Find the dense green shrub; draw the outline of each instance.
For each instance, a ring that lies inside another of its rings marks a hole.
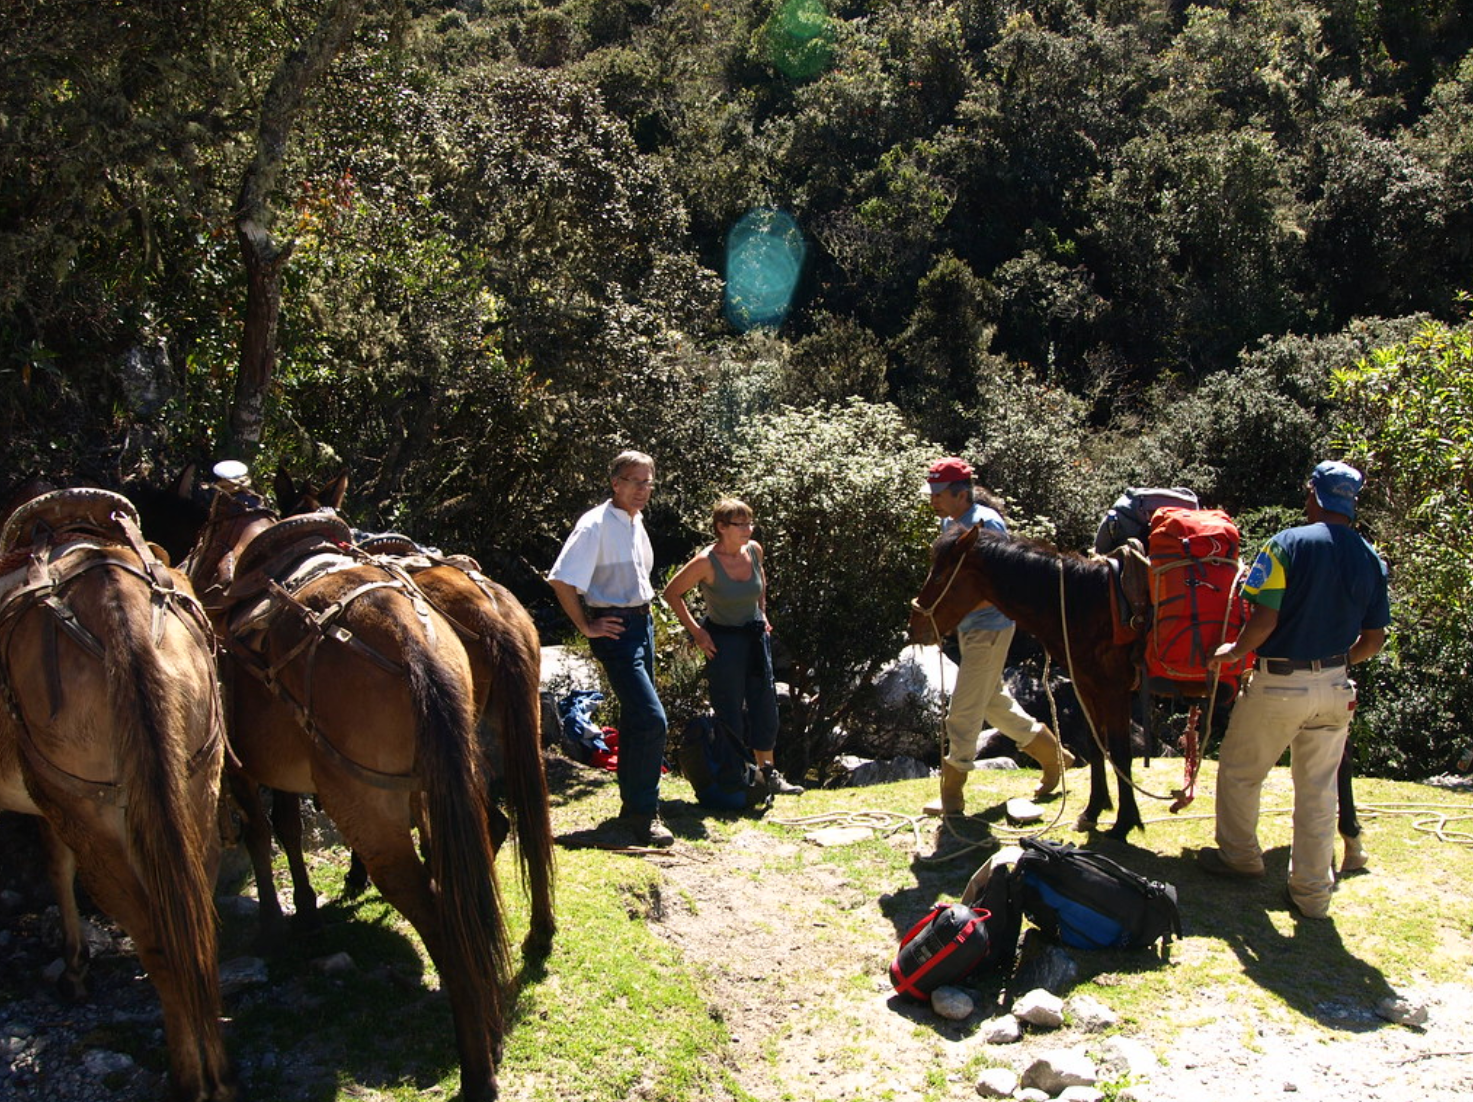
[[[936,526],[920,495],[926,467],[939,453],[907,430],[894,408],[852,400],[846,403],[773,413],[756,418],[736,445],[731,487],[753,506],[770,570],[768,607],[775,634],[792,660],[792,699],[778,753],[780,762],[796,774],[840,749],[834,735],[845,723],[857,694],[904,645],[909,602],[918,592],[928,567],[926,548]]]
[[[1389,651],[1353,671],[1361,693],[1351,735],[1357,769],[1372,775],[1416,780],[1453,771],[1460,756],[1473,747],[1473,729],[1468,721],[1473,712],[1473,622],[1460,616],[1435,629],[1426,626],[1395,624]]]
[[[1473,627],[1473,379],[1473,325],[1450,326],[1429,322],[1407,341],[1386,348],[1334,374],[1334,394],[1343,405],[1337,436],[1349,460],[1364,467],[1369,477],[1361,498],[1361,517],[1390,564],[1395,601],[1392,646],[1396,660],[1377,664],[1367,680],[1366,700],[1357,717],[1360,753],[1375,771],[1410,777],[1443,771],[1468,738]]]

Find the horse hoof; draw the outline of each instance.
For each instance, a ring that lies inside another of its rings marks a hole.
[[[358,882],[350,879],[344,881],[343,887],[339,898],[346,901],[356,899],[366,891],[367,887],[366,881],[362,882]]]
[[[1076,820],[1075,827],[1077,831],[1089,833],[1094,832],[1097,828],[1097,820],[1086,815],[1082,815]]]
[[[523,956],[530,960],[538,961],[545,960],[550,954],[552,947],[554,935],[552,931],[533,931],[527,935],[522,947]]]
[[[297,936],[313,934],[320,931],[324,925],[320,912],[315,908],[308,911],[299,911],[291,917],[291,925],[293,933]]]

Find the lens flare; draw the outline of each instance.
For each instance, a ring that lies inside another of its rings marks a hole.
[[[770,19],[767,28],[767,42],[771,64],[781,72],[793,80],[806,80],[827,69],[832,62],[834,29],[824,0],[786,0]]]
[[[782,211],[760,208],[749,212],[732,227],[727,236],[726,261],[725,312],[731,324],[741,333],[759,327],[779,328],[790,310],[801,274],[807,247],[802,232],[792,217]]]

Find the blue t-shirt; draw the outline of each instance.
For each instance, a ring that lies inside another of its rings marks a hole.
[[[954,524],[969,529],[980,524],[985,528],[1005,534],[1007,530],[1001,515],[987,506],[975,502],[958,519],[942,518],[942,531],[946,533]],[[967,614],[958,625],[958,632],[977,631],[999,631],[1012,626],[1013,622],[994,606],[989,605]]]
[[[1374,548],[1351,526],[1319,522],[1280,531],[1261,549],[1243,586],[1243,595],[1252,603],[1278,610],[1279,618],[1274,631],[1258,650],[1259,656],[1303,660],[1323,659],[1346,653],[1364,629],[1384,629],[1390,622],[1386,565]]]

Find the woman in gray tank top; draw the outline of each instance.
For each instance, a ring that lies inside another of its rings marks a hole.
[[[715,719],[744,740],[774,794],[800,794],[804,789],[785,780],[772,759],[779,725],[769,636],[772,629],[765,612],[766,589],[761,545],[752,539],[753,513],[743,501],[723,498],[712,509],[716,542],[698,552],[667,584],[662,595],[706,657],[709,699]],[[698,586],[707,612],[703,621],[697,623],[685,596]]]

